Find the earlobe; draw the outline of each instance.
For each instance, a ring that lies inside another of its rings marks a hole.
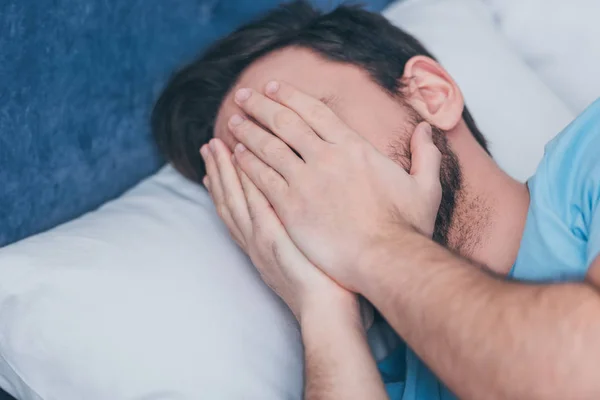
[[[462,94],[454,81],[441,65],[431,58],[424,56],[415,56],[407,62],[402,79],[404,88],[403,95],[406,100],[424,120],[443,130],[448,131],[454,128],[461,121],[464,102]]]

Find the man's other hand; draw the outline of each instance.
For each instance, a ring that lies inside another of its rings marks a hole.
[[[202,147],[201,152],[207,167],[207,175],[203,181],[209,192],[219,215],[228,228],[232,237],[249,256],[261,275],[262,279],[281,297],[299,321],[304,311],[336,305],[343,305],[349,314],[358,314],[356,296],[341,287],[313,265],[296,246],[290,238],[267,200],[235,162],[229,149],[219,139],[213,139],[210,144]]]

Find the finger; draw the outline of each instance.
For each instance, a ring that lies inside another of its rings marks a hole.
[[[432,134],[432,128],[426,121],[418,124],[411,138],[410,146],[411,148],[411,167],[410,174],[425,184],[432,185],[439,185],[440,179],[441,153],[433,141]]]
[[[321,101],[310,96],[302,92],[285,82],[271,81],[266,85],[265,92],[268,97],[296,112],[323,140],[333,143],[338,143],[343,140],[348,135],[354,134],[338,116],[325,104]]]
[[[245,196],[237,173],[232,163],[232,154],[220,139],[212,139],[209,144],[219,172],[220,181],[223,192],[224,202],[235,223],[242,233],[247,237],[251,234],[252,228]]]
[[[240,177],[241,184],[247,201],[250,218],[254,221],[262,220],[274,216],[274,211],[266,198],[263,194],[250,179],[244,171],[236,164],[236,168]]]
[[[245,237],[237,227],[230,216],[227,212],[224,217],[219,214],[219,218],[224,222],[231,236],[238,245],[241,248],[245,251],[247,251],[246,246],[246,242]],[[207,187],[210,195],[210,186],[208,183]],[[214,204],[214,200],[211,195],[211,200],[212,198]],[[208,182],[208,178],[204,178],[207,180]]]
[[[208,182],[208,187],[210,187],[210,191],[211,197],[217,207],[222,201],[223,197],[223,193],[218,172],[218,169],[209,147],[208,145],[203,145],[200,152],[204,160],[207,174]]]
[[[223,219],[229,231],[230,236],[238,245],[243,251],[247,253],[247,249],[245,236],[239,230],[235,225],[230,227]]]
[[[255,155],[250,151],[245,148],[243,144],[239,143],[235,149],[235,156],[237,163],[241,169],[264,195],[268,201],[275,209],[277,213],[282,212],[289,188],[285,180],[274,170],[263,162]]]
[[[229,120],[228,124],[229,128],[235,137],[256,155],[265,163],[275,170],[282,176],[287,179],[292,179],[295,171],[304,166],[304,162],[280,139],[276,136],[266,131],[251,120],[236,114]]]
[[[322,144],[320,139],[310,126],[296,113],[292,110],[256,91],[246,88],[242,88],[236,92],[235,101],[242,109],[245,113],[253,118],[299,153],[303,158],[310,155],[318,145]]]
[[[308,271],[308,269],[315,268],[289,237],[288,233],[275,212],[264,195],[244,172],[239,170],[240,178],[246,195],[253,224],[254,236],[258,241],[264,245],[270,246],[269,250],[273,252],[273,255],[280,265],[293,265],[300,270]],[[265,275],[270,275],[267,271]],[[278,288],[273,288],[276,292]]]
[[[206,167],[208,180],[209,193],[219,216],[223,221],[236,241],[246,244],[244,238],[240,229],[234,221],[227,207],[224,202],[223,191],[220,181],[219,175],[215,160],[207,144],[201,148],[201,154],[204,159]]]
[[[271,206],[268,200],[247,175],[238,167],[241,182],[248,204],[249,213],[253,222],[253,228],[255,235],[261,235],[261,231],[276,241],[278,246],[287,248],[287,251],[282,251],[278,254],[283,258],[294,256],[304,258],[297,249],[294,252],[289,246],[293,244],[279,218]],[[286,259],[281,261],[285,263]]]

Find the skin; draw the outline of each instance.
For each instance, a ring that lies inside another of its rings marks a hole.
[[[390,140],[395,131],[378,130],[398,114],[369,119],[377,109],[392,108],[393,98],[381,98],[382,104],[366,102],[349,113],[353,120],[348,122],[338,109],[335,113],[317,99],[323,95],[302,90],[298,75],[284,76],[283,62],[274,55],[249,68],[239,85],[257,88],[235,91],[237,107],[228,107],[230,97],[223,103],[217,126],[224,121],[234,140],[222,134],[230,146],[239,141],[234,156],[243,188],[250,180],[264,197],[262,209],[286,228],[252,243],[253,233],[242,234],[246,251],[275,255],[272,260],[257,264],[267,283],[280,288],[278,292],[300,320],[306,352],[307,398],[337,398],[361,376],[362,398],[382,398],[381,385],[356,324],[333,323],[347,328],[328,336],[326,332],[310,334],[334,315],[356,315],[356,301],[331,301],[346,297],[347,290],[362,294],[376,306],[393,327],[446,384],[461,398],[591,399],[600,396],[595,367],[600,356],[600,298],[597,289],[600,259],[593,261],[586,283],[535,285],[500,280],[478,267],[481,263],[499,273],[507,273],[515,259],[523,229],[528,200],[526,188],[502,173],[477,145],[460,118],[463,105],[461,93],[446,72],[433,61],[418,57],[407,64],[404,77],[409,78],[404,97],[423,119],[444,130],[460,161],[468,190],[462,197],[456,223],[465,223],[470,230],[453,228],[450,243],[465,250],[462,258],[436,244],[428,236],[439,205],[439,152],[434,146],[426,124],[420,124],[407,138],[412,156],[408,172],[386,157],[382,136]],[[219,139],[201,152],[207,161],[216,160],[207,181],[222,216],[235,237],[243,219],[230,216],[253,208],[248,190],[234,196],[234,175],[221,173],[232,160],[228,149]],[[327,91],[347,66],[324,62],[310,53],[293,53],[304,68],[295,72],[307,74],[310,63],[321,63],[317,75],[331,78],[314,87]],[[344,86],[362,86],[363,100],[368,97],[368,78],[358,75]],[[268,132],[247,118],[236,122],[236,115],[254,117]],[[268,219],[256,217],[247,218],[256,227]],[[349,107],[354,100],[341,96],[339,104]],[[278,82],[264,86],[262,73]],[[475,236],[469,247],[456,245]],[[376,140],[364,132],[379,132]],[[289,145],[303,157],[299,158],[285,144]],[[486,207],[473,207],[473,199]],[[288,253],[302,256],[286,259]],[[328,76],[328,68],[339,70]],[[343,348],[330,345],[342,341]]]

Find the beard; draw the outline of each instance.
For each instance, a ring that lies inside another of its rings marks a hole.
[[[440,181],[442,189],[442,196],[440,205],[436,219],[432,239],[436,242],[446,247],[449,247],[449,237],[456,212],[457,204],[462,192],[463,188],[462,172],[458,158],[451,148],[444,132],[436,127],[432,126],[432,135],[434,143],[438,148],[442,156],[440,175]],[[409,134],[399,135],[405,139],[402,141],[398,140],[390,145],[390,158],[402,166],[407,172],[410,171],[410,165],[411,155],[409,142],[416,125],[422,121],[415,118],[411,121],[412,129]]]
[[[433,240],[444,246],[448,246],[449,242],[449,233],[451,229],[457,205],[458,200],[463,188],[461,168],[457,157],[450,147],[445,134],[438,128],[432,127],[433,141],[441,153],[442,157],[440,173],[440,181],[442,189],[442,196],[440,205],[434,227]]]

